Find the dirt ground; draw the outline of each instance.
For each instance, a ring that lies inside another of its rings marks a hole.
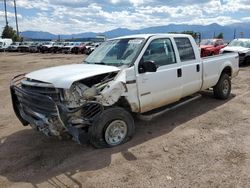
[[[72,141],[62,141],[44,136],[28,127],[23,127],[14,114],[11,104],[9,89],[9,83],[12,77],[19,73],[28,72],[45,67],[73,63],[80,63],[85,56],[77,55],[27,54],[14,53],[8,54],[0,53],[0,160],[0,187],[75,187],[185,187],[250,187],[250,67],[242,67],[239,76],[233,80],[232,95],[230,99],[226,101],[215,100],[209,92],[204,92],[202,98],[175,110],[167,113],[163,116],[150,122],[136,121],[136,134],[131,141],[121,146],[110,149],[95,149],[89,145],[79,145]]]

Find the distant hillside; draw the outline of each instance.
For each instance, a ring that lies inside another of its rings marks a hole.
[[[190,30],[197,32],[199,32],[202,34],[202,38],[211,38],[215,35],[214,34],[218,35],[221,31],[224,35],[225,40],[229,40],[233,39],[234,35],[234,31],[236,28],[236,37],[240,37],[240,32],[243,32],[245,38],[250,38],[250,23],[238,23],[240,24],[235,24],[224,26],[223,26],[216,24],[212,24],[204,26],[200,25],[195,25],[179,24],[181,25],[172,24],[165,26],[150,27],[138,30],[131,30],[124,28],[119,28],[109,31],[102,33],[87,32],[83,33],[68,35],[60,35],[61,39],[81,38],[96,37],[96,35],[100,34],[104,35],[109,38],[117,37],[125,35],[139,34],[144,33],[159,33],[176,32],[180,32]],[[28,38],[37,39],[58,39],[58,35],[55,35],[48,32],[38,31],[25,31],[21,33],[24,37]]]

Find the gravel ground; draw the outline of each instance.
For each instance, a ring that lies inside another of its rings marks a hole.
[[[150,122],[136,121],[136,134],[131,141],[121,146],[110,149],[95,149],[89,145],[79,145],[72,141],[60,141],[56,139],[46,137],[28,127],[23,127],[14,114],[12,109],[9,91],[9,83],[12,77],[19,73],[28,72],[45,67],[73,63],[80,63],[84,57],[80,55],[48,54],[24,54],[14,53],[8,54],[0,53],[0,119],[0,187],[90,187],[224,187],[250,187],[250,67],[242,67],[239,76],[233,80],[232,95],[228,101],[215,100],[210,92],[204,92],[202,98],[166,114]]]

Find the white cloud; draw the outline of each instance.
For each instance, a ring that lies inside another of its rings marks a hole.
[[[20,30],[37,30],[48,31],[57,34],[63,34],[86,32],[90,31],[97,32],[101,32],[121,27],[132,29],[137,29],[154,26],[165,25],[172,23],[199,24],[206,25],[212,23],[218,23],[224,25],[240,22],[250,22],[250,17],[239,17],[231,16],[231,14],[244,13],[250,12],[250,0],[181,0],[172,1],[160,0],[70,0],[41,0],[37,1],[33,0],[17,0],[19,16]],[[13,23],[13,13],[9,12],[9,20]],[[2,12],[0,12],[0,24],[4,23]]]
[[[31,9],[39,9],[45,11],[49,10],[50,5],[49,4],[49,0],[41,0],[37,1],[31,0],[16,0],[16,3],[18,8]],[[9,2],[12,4],[13,6],[13,2]]]

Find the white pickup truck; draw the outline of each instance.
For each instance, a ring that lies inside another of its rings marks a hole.
[[[83,63],[42,69],[28,74],[19,75],[14,78],[10,86],[14,111],[23,125],[30,125],[34,128],[46,134],[61,137],[68,134],[77,142],[82,143],[88,140],[97,148],[117,146],[129,140],[135,132],[135,127],[133,118],[134,114],[144,117],[153,117],[155,113],[159,113],[156,109],[170,109],[179,103],[183,103],[184,99],[200,91],[213,88],[215,98],[226,99],[230,96],[231,88],[231,79],[237,75],[239,70],[239,61],[237,53],[230,53],[207,58],[201,60],[199,50],[193,38],[189,35],[173,34],[148,34],[122,37],[106,41],[95,50]]]

